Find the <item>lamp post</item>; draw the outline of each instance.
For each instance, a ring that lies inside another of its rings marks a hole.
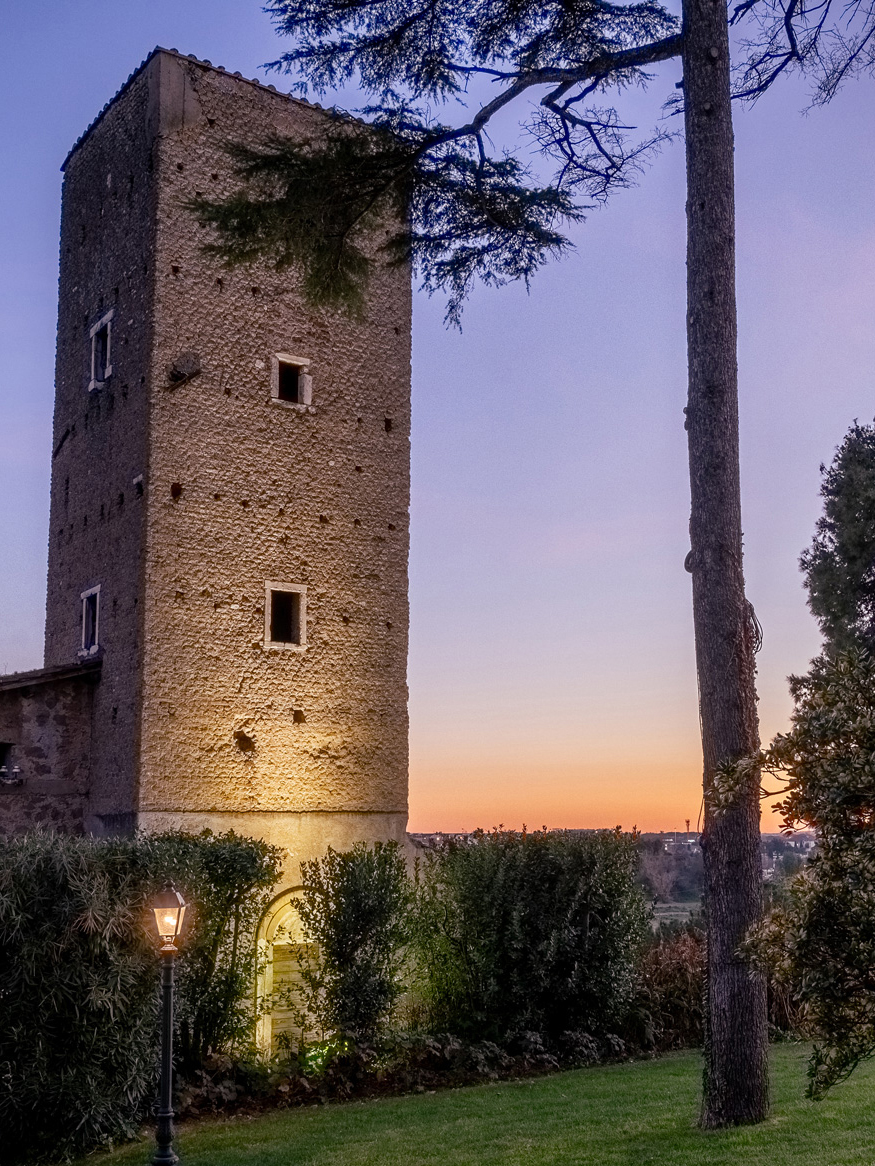
[[[162,959],[162,1030],[160,1092],[156,1134],[157,1149],[152,1160],[153,1166],[175,1166],[179,1159],[172,1149],[173,1130],[172,1087],[173,991],[174,987],[174,961],[178,950],[174,942],[179,936],[186,907],[185,899],[168,882],[152,903],[158,934],[163,943],[160,952]]]

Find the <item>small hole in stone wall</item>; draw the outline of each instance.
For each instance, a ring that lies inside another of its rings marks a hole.
[[[138,497],[143,497],[144,491],[144,487],[142,477],[135,479],[134,483],[135,491],[135,495]]]
[[[328,524],[330,520],[329,520],[328,516],[320,515],[319,518],[319,522],[322,524]]]
[[[242,730],[238,730],[233,733],[234,740],[239,750],[244,753],[250,753],[254,751],[255,747],[255,743],[254,739]]]
[[[348,615],[344,615],[340,618],[342,618],[342,622],[345,624],[349,624],[350,620],[350,618]]]
[[[260,288],[254,285],[251,289],[251,293],[254,297],[260,295]]]
[[[219,173],[213,172],[210,176],[212,181],[217,181],[219,177]]]
[[[105,508],[104,504],[101,504],[100,509],[100,519],[103,520],[105,519]]]
[[[224,287],[224,280],[219,276],[215,281],[216,286],[221,293]]]
[[[393,625],[390,621],[386,621],[386,626],[387,630],[391,630]]]
[[[87,514],[83,516],[83,528],[86,528],[88,524],[88,519]]]
[[[384,427],[386,432],[388,433],[392,431],[392,419],[388,417],[384,419]]]
[[[221,500],[222,496],[221,493],[217,492],[213,495],[214,500]]]
[[[361,524],[360,520],[357,518],[353,520],[353,525],[358,528]]]
[[[112,712],[111,717],[112,723],[115,723],[117,719],[118,710],[117,706],[112,708]]]
[[[358,465],[355,466],[355,471],[361,473],[362,471],[362,467]]]
[[[182,172],[184,169],[184,164],[180,162],[179,161],[176,165],[176,167],[177,171]]]
[[[240,504],[242,508],[246,509],[247,508],[248,508],[250,504],[249,500],[241,500]]]
[[[400,333],[400,329],[397,325],[394,328],[394,333],[397,335],[401,334]]]
[[[212,118],[207,118],[207,123],[209,127],[214,127],[216,123],[216,119]]]
[[[174,500],[178,500],[182,493],[182,487],[181,483],[175,482],[171,484],[170,490],[171,498]]]
[[[180,272],[180,267],[177,265],[171,265],[171,271],[174,276],[178,276]]]
[[[293,711],[292,718],[294,723],[297,724],[305,723],[306,719],[304,712],[301,710],[297,709]]]
[[[120,492],[118,496],[118,505],[120,508],[123,507],[125,500],[125,496],[123,492]]]
[[[388,530],[393,531],[397,528],[396,527],[395,524],[389,523],[388,526]]]

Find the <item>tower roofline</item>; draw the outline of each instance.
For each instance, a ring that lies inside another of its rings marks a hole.
[[[231,72],[224,67],[214,65],[208,60],[199,59],[193,54],[184,54],[175,49],[167,49],[157,45],[131,74],[120,88],[106,104],[71,147],[60,168],[64,172],[72,157],[90,136],[110,108],[119,100],[155,57],[161,54],[194,64],[206,70],[227,75],[242,83],[272,93],[281,100],[334,115],[337,111],[278,90],[273,84],[265,84],[258,80],[244,77],[239,71]]]

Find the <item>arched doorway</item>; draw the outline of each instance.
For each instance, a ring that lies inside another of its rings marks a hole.
[[[272,1054],[285,1040],[295,1046],[303,1034],[300,1010],[295,1007],[296,985],[300,984],[302,960],[313,952],[312,946],[306,943],[299,915],[293,904],[303,888],[299,886],[284,891],[270,903],[259,925],[257,934],[258,964],[256,999],[258,1020],[257,1042],[264,1055]]]

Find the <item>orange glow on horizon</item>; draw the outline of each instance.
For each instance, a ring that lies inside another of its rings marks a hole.
[[[596,829],[620,827],[648,832],[683,832],[688,818],[691,832],[701,828],[701,762],[694,754],[664,762],[650,760],[646,765],[590,764],[536,766],[526,762],[492,762],[479,757],[466,764],[416,762],[411,765],[409,831],[416,833],[463,832],[502,825],[510,829],[566,828]],[[761,829],[773,834],[780,830],[780,820],[764,802]]]

